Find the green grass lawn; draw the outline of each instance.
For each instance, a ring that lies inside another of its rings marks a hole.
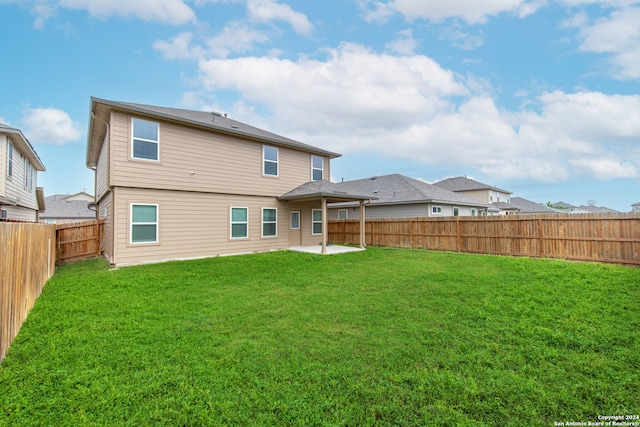
[[[365,425],[552,425],[556,422],[598,422],[598,415],[640,414],[640,270],[621,266],[395,249],[370,248],[364,252],[328,256],[279,252],[111,269],[100,259],[60,267],[47,285],[0,367],[0,425],[339,425],[350,426]]]

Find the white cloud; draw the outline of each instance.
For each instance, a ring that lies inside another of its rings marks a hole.
[[[483,45],[484,43],[484,39],[482,35],[475,35],[462,31],[462,27],[456,19],[451,25],[442,28],[439,33],[439,38],[442,39],[451,41],[453,46],[467,50],[472,50]]]
[[[231,53],[243,53],[254,49],[255,44],[268,42],[268,36],[260,31],[255,30],[240,22],[232,22],[224,28],[221,33],[207,40],[208,52],[215,57],[220,57],[225,58]]]
[[[397,54],[402,55],[409,55],[414,54],[415,50],[419,46],[419,42],[414,38],[412,33],[412,29],[408,29],[398,32],[398,38],[392,42],[386,43],[386,49]]]
[[[508,111],[498,108],[491,96],[492,89],[473,76],[462,77],[447,70],[426,56],[379,54],[359,45],[344,44],[335,49],[329,49],[325,59],[301,58],[295,61],[277,58],[259,57],[202,60],[199,64],[201,86],[205,93],[214,94],[216,90],[235,90],[242,101],[231,107],[234,117],[308,143],[346,154],[375,153],[390,159],[410,159],[432,165],[454,165],[479,170],[483,175],[499,178],[531,178],[546,182],[558,182],[574,176],[606,178],[640,176],[640,161],[633,142],[640,139],[640,96],[611,95],[595,92],[566,93],[557,91],[541,94],[523,111]]]
[[[313,25],[309,21],[306,15],[295,11],[288,5],[279,3],[274,0],[247,0],[248,11],[250,20],[257,22],[269,22],[275,20],[281,20],[290,24],[297,33],[307,35],[311,33],[313,29]]]
[[[589,52],[602,53],[610,55],[610,62],[613,68],[612,74],[621,79],[640,79],[640,7],[630,7],[615,10],[606,18],[600,19],[589,25],[585,25],[579,30],[578,37],[581,42],[580,50]]]
[[[253,50],[258,43],[264,43],[268,41],[268,36],[261,32],[250,28],[240,21],[229,23],[219,34],[207,38],[203,41],[204,47],[193,42],[193,34],[186,32],[178,34],[169,41],[157,40],[153,45],[154,48],[162,53],[165,59],[175,59],[179,60],[190,59],[202,59],[212,57],[221,58],[225,58],[234,53],[243,53]]]
[[[62,110],[55,108],[30,108],[26,112],[22,120],[24,127],[24,133],[27,138],[34,143],[63,145],[70,142],[77,141],[81,136],[80,125],[72,120],[68,114]]]
[[[540,7],[547,3],[542,0],[528,1],[520,0],[486,0],[482,1],[452,0],[445,1],[435,0],[397,0],[383,1],[372,0],[368,1],[361,1],[361,7],[365,13],[365,20],[380,22],[386,20],[394,13],[401,13],[407,20],[424,19],[433,22],[439,22],[448,18],[459,18],[470,24],[485,23],[488,17],[505,12],[513,12],[523,17],[535,12]]]
[[[116,16],[126,18],[133,17],[147,21],[154,21],[171,25],[181,25],[196,20],[195,12],[182,0],[2,0],[7,3],[16,3],[30,8],[32,13],[36,16],[34,23],[35,28],[42,29],[46,21],[55,15],[60,8],[67,9],[84,10],[94,17],[105,18]]]

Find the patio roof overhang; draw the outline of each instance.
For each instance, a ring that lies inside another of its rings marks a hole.
[[[316,181],[308,182],[286,193],[278,198],[279,201],[302,202],[320,200],[322,204],[322,253],[326,255],[327,237],[327,203],[352,202],[359,202],[361,210],[360,219],[360,247],[364,248],[365,244],[364,240],[365,234],[365,202],[373,200],[378,198],[366,195],[351,194],[342,190],[337,184],[322,180],[323,181]]]

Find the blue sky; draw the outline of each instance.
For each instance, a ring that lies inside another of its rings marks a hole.
[[[23,130],[48,169],[38,177],[46,195],[93,190],[93,173],[85,167],[89,97],[226,113],[232,118],[344,155],[332,162],[332,179],[338,181],[395,173],[433,182],[452,176],[466,175],[537,202],[562,201],[581,206],[589,201],[625,212],[640,199],[640,1],[628,0],[362,0],[326,1],[229,0],[0,0],[0,43],[4,58],[0,81],[0,121]]]

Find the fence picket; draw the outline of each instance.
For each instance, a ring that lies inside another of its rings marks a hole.
[[[488,254],[569,259],[574,260],[604,262],[640,266],[640,214],[631,213],[627,214],[597,214],[518,216],[461,217],[439,218],[366,219],[366,244],[378,246],[404,247]],[[331,220],[328,225],[329,239],[332,243],[357,244],[359,219]]]

